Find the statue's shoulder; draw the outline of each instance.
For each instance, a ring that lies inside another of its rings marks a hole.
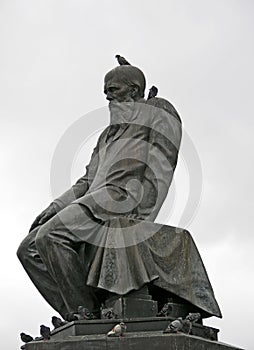
[[[177,111],[173,105],[167,100],[163,98],[158,97],[154,97],[146,101],[146,104],[151,105],[164,110],[168,113],[173,116],[181,123],[181,120],[179,115]]]
[[[110,130],[110,125],[107,125],[102,131],[98,139],[99,143],[100,142],[105,139],[106,135],[107,135],[109,130]]]

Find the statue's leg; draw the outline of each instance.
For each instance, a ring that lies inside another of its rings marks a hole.
[[[37,250],[35,243],[35,238],[37,234],[39,227],[37,227],[27,235],[20,245],[18,249],[17,254],[24,268],[32,281],[42,295],[51,306],[58,312],[63,316],[67,313],[67,309],[60,293],[58,287],[56,283],[49,274],[46,267],[42,261]]]
[[[37,233],[35,243],[41,258],[51,276],[56,282],[69,314],[70,313],[76,312],[79,305],[84,306],[96,315],[99,315],[99,303],[92,288],[86,285],[87,273],[86,269],[78,253],[80,246],[91,239],[91,235],[98,233],[98,224],[91,218],[90,214],[85,212],[85,208],[77,204],[71,204],[56,215],[41,227]]]

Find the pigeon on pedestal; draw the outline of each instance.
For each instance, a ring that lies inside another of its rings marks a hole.
[[[51,320],[54,327],[54,329],[56,329],[63,326],[64,325],[68,323],[67,321],[63,321],[63,320],[55,316],[53,316]]]
[[[169,303],[164,304],[164,305],[157,315],[159,317],[165,317],[170,316],[171,311],[172,313],[172,308],[171,303],[167,302]]]
[[[201,317],[201,314],[199,313],[189,313],[183,321],[183,327],[182,332],[186,334],[190,334],[191,332],[193,323],[197,322]]]
[[[102,308],[101,311],[101,318],[104,319],[117,319],[117,315],[114,313],[113,308]]]
[[[163,333],[180,333],[190,334],[191,332],[193,323],[197,322],[201,317],[201,314],[199,313],[189,313],[184,320],[180,317],[173,321],[169,323],[169,324]],[[165,307],[167,304],[164,305],[164,306]],[[163,310],[162,308],[161,312]]]
[[[41,325],[40,328],[40,333],[43,338],[43,340],[49,340],[50,338],[50,328],[44,325]]]
[[[179,318],[169,323],[169,324],[165,330],[164,329],[163,333],[177,333],[182,330],[183,326],[183,321],[181,317],[179,317]]]
[[[95,319],[94,315],[86,308],[82,306],[78,306],[78,309],[76,314],[73,315],[79,320],[90,320]]]
[[[125,332],[127,328],[126,324],[124,322],[120,322],[120,323],[113,327],[113,329],[107,333],[107,336],[112,337],[112,336],[119,337],[123,337]]]
[[[29,335],[22,332],[21,334],[20,332],[20,336],[21,340],[25,343],[28,343],[34,340],[32,336]]]

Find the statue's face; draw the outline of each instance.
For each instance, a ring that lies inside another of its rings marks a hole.
[[[111,101],[122,102],[130,102],[135,100],[135,97],[137,92],[135,86],[130,86],[125,83],[115,75],[109,79],[105,81],[104,90],[104,92],[106,95],[107,100]]]

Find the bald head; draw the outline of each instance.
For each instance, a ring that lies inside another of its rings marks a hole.
[[[104,80],[104,91],[107,96],[107,100],[116,100],[120,102],[136,101],[144,96],[144,92],[146,83],[144,75],[142,71],[136,67],[129,65],[123,65],[118,67],[117,67],[107,73]]]

